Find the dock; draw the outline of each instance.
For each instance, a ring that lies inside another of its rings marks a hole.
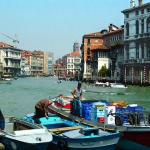
[[[1,143],[0,144],[0,150],[5,150],[5,146]]]

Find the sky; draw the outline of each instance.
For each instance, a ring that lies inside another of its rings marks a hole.
[[[13,38],[17,37],[20,43],[16,45],[20,49],[30,51],[39,50],[54,53],[54,57],[55,61],[65,55],[73,51],[73,43],[78,42],[81,47],[82,41],[82,37],[86,34],[95,32],[99,32],[104,29],[108,29],[108,27],[111,23],[118,27],[124,24],[124,15],[121,11],[125,10],[130,8],[130,0],[0,0],[0,41],[14,46],[15,44],[12,39],[7,37],[1,33],[3,33]],[[150,0],[143,0],[143,4],[148,3]],[[134,0],[137,7],[138,5],[138,0]]]

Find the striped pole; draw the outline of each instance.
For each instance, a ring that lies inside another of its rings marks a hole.
[[[117,74],[117,69],[115,67],[114,78],[116,84]]]
[[[133,87],[134,77],[134,68],[132,66],[132,85]]]
[[[146,74],[146,66],[144,66],[143,76],[144,80],[144,86],[145,86]]]
[[[125,65],[124,72],[124,77],[125,87],[126,85],[126,67]]]

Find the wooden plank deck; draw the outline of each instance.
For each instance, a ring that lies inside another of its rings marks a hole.
[[[62,131],[71,130],[82,129],[84,127],[78,126],[74,126],[72,127],[65,127],[59,128],[49,129],[50,132],[55,132]]]

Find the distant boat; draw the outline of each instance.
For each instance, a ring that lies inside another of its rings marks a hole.
[[[87,92],[103,93],[124,93],[127,88],[127,86],[126,88],[123,84],[119,83],[110,83],[106,84],[108,83],[96,82],[94,86],[90,86],[88,85],[85,90]]]
[[[23,119],[15,118],[7,118],[7,120],[5,120],[5,128],[4,132],[0,132],[0,142],[4,145],[6,150],[42,150],[46,150],[52,140],[52,134],[45,128],[36,124],[34,124]]]
[[[48,120],[44,117],[36,119],[32,119],[34,118],[34,114],[28,114],[22,117],[30,122],[34,122],[46,127],[47,127],[52,134],[53,135],[53,139],[51,143],[50,148],[54,149],[65,150],[80,150],[84,149],[91,150],[105,149],[114,150],[116,145],[118,142],[121,136],[122,135],[118,132],[109,132],[101,130],[102,129],[95,128],[78,123],[72,122],[74,121],[65,120],[57,116],[49,116]]]
[[[1,78],[0,80],[0,84],[11,84],[12,80],[9,78]]]

